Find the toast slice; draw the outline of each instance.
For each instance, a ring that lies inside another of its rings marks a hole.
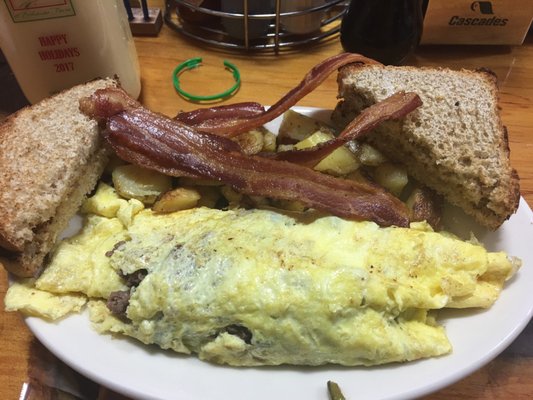
[[[118,85],[113,79],[100,79],[71,88],[31,106],[22,109],[6,119],[0,126],[0,209],[2,216],[0,223],[0,265],[19,277],[32,277],[39,273],[45,258],[55,244],[57,236],[66,228],[70,219],[77,211],[86,195],[94,188],[107,162],[110,151],[102,145],[97,124],[79,111],[79,99],[93,93],[96,89]]]
[[[497,77],[489,70],[455,70],[440,68],[348,65],[339,72],[338,80],[340,101],[333,114],[334,123],[342,127],[364,108],[399,91],[417,92],[424,104],[401,121],[392,121],[384,123],[367,136],[367,140],[391,159],[404,164],[413,177],[444,196],[449,202],[461,208],[488,229],[496,229],[517,210],[520,196],[518,174],[510,165],[507,132],[501,121],[498,100]]]

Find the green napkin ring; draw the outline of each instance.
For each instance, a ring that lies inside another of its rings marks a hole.
[[[185,98],[192,101],[206,101],[223,99],[234,94],[240,86],[241,82],[240,73],[237,67],[233,64],[226,60],[222,61],[227,70],[231,71],[235,80],[235,84],[227,90],[218,94],[210,95],[194,95],[184,91],[181,87],[179,78],[180,74],[187,70],[195,68],[201,65],[202,58],[196,57],[187,60],[177,66],[173,72],[173,80],[174,86],[178,93]]]

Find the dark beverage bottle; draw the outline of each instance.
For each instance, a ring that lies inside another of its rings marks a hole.
[[[423,8],[427,5],[427,1],[419,0],[352,0],[344,17],[341,24],[341,43],[345,51],[362,54],[385,64],[399,65],[418,45],[422,34],[423,24]]]

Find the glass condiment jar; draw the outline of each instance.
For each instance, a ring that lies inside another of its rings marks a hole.
[[[59,91],[96,78],[111,77],[117,76],[123,88],[132,96],[136,98],[140,95],[140,76],[138,58],[127,18],[127,14],[122,0],[65,0],[61,1],[43,0],[11,0],[0,3],[0,46],[24,94],[30,102],[34,103]]]
[[[340,33],[341,37],[341,43],[345,51],[362,54],[385,64],[399,65],[417,48],[421,38],[423,26],[423,0],[352,0],[342,21]]]

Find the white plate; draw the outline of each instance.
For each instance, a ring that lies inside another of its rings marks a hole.
[[[533,279],[533,254],[530,248],[530,242],[533,235],[533,213],[522,198],[518,212],[495,233],[481,230],[462,217],[454,217],[460,227],[474,230],[479,239],[492,251],[502,250],[523,260],[523,267],[507,285],[495,305],[487,311],[444,311],[439,321],[444,325],[454,349],[452,355],[404,364],[397,364],[371,368],[350,368],[331,366],[315,368],[297,367],[231,368],[202,362],[193,356],[185,356],[143,345],[133,340],[97,334],[91,327],[86,313],[67,318],[57,323],[49,323],[36,318],[26,318],[26,323],[41,342],[62,360],[89,378],[118,392],[138,399],[212,399],[253,400],[289,399],[324,400],[328,398],[326,384],[328,380],[337,381],[347,399],[401,399],[418,397],[440,389],[470,374],[494,358],[515,339],[531,319],[533,311],[533,297],[530,292]],[[312,112],[312,109],[296,108],[297,111]],[[271,130],[278,125],[270,123]],[[321,116],[328,115],[320,111]]]

